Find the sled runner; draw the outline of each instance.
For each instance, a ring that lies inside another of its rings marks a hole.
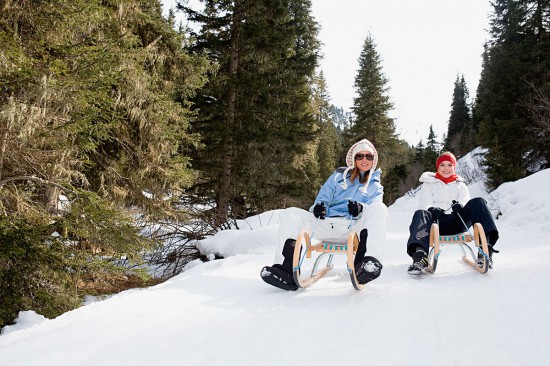
[[[351,232],[348,234],[347,243],[335,243],[321,242],[312,246],[310,237],[308,231],[302,231],[298,236],[294,250],[293,261],[293,274],[296,285],[301,288],[305,288],[315,282],[329,272],[333,267],[332,261],[334,254],[345,254],[347,257],[347,267],[353,287],[357,290],[363,289],[364,285],[359,283],[356,276],[354,264],[355,255],[359,244],[357,233]],[[316,259],[314,263],[313,268],[310,274],[306,276],[301,276],[301,268],[304,258],[311,258],[312,252],[317,252],[321,253]],[[328,255],[328,259],[327,263],[323,268],[318,270],[321,259]]]
[[[488,272],[489,266],[489,251],[485,233],[481,224],[477,223],[473,224],[474,234],[473,236],[468,232],[461,234],[445,236],[439,234],[439,226],[437,223],[433,223],[430,232],[430,252],[428,258],[429,263],[428,268],[428,273],[435,273],[437,266],[439,256],[443,245],[459,245],[461,248],[463,253],[462,258],[467,264],[471,266],[477,271],[483,274]],[[483,259],[482,258],[483,266],[477,266],[477,258],[468,243],[473,242],[475,246],[482,255]],[[468,251],[471,258],[471,260],[465,252]]]

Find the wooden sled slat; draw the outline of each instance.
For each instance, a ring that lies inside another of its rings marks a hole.
[[[353,287],[358,291],[363,289],[365,285],[359,283],[356,276],[354,263],[355,257],[359,243],[357,233],[353,232],[348,235],[347,254],[347,265]]]
[[[487,273],[489,268],[489,261],[487,257],[489,251],[485,233],[483,228],[481,224],[475,222],[474,227],[474,234],[477,245],[481,245],[482,250],[485,255],[483,261],[483,266],[479,267],[476,263],[468,263],[471,265],[479,272],[483,274]]]
[[[465,234],[450,236],[441,236],[440,234],[439,239],[440,243],[446,244],[449,243],[458,243],[471,242],[473,239],[471,235],[465,233]]]

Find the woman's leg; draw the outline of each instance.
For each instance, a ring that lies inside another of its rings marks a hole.
[[[276,237],[277,245],[275,255],[275,265],[263,267],[260,273],[261,278],[267,283],[273,286],[289,291],[296,291],[298,288],[293,278],[292,265],[294,250],[297,236],[301,230],[310,230],[310,225],[315,219],[312,214],[304,210],[297,208],[288,208],[281,213],[278,232]]]
[[[360,239],[359,247],[357,255],[359,257],[365,256],[365,253],[373,257],[378,258],[381,262],[386,242],[386,234],[389,215],[387,206],[382,203],[376,203],[367,207],[362,213],[361,217],[353,222],[352,230],[356,232]]]
[[[281,215],[279,227],[277,234],[277,240],[278,246],[275,253],[275,264],[282,264],[285,269],[292,270],[292,264],[294,249],[297,237],[302,230],[308,231],[311,239],[323,241],[338,242],[345,242],[349,231],[349,225],[350,221],[343,218],[327,218],[322,220],[315,218],[313,214],[302,209],[296,208],[288,208],[283,211]]]
[[[316,219],[311,212],[298,208],[292,207],[286,209],[281,213],[279,227],[276,238],[277,244],[275,254],[274,263],[279,264],[283,264],[286,258],[291,267],[295,241],[302,230],[310,231]]]
[[[359,244],[354,262],[354,266],[357,279],[360,284],[365,284],[379,277],[383,266],[381,262],[386,242],[386,234],[388,219],[388,210],[386,205],[382,203],[377,203],[367,207],[363,212],[360,218],[352,225],[352,230],[358,233],[359,239]]]

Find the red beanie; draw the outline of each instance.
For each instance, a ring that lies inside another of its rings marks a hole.
[[[453,154],[449,152],[445,152],[440,156],[439,157],[436,162],[436,168],[437,170],[439,166],[442,162],[446,161],[451,162],[451,163],[456,169],[456,158]]]

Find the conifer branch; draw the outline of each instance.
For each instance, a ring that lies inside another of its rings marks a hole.
[[[39,182],[45,184],[52,185],[63,190],[67,190],[65,189],[67,188],[57,183],[33,176],[13,176],[15,177],[10,177],[0,180],[0,189],[6,184],[13,181],[25,181],[23,180]]]

